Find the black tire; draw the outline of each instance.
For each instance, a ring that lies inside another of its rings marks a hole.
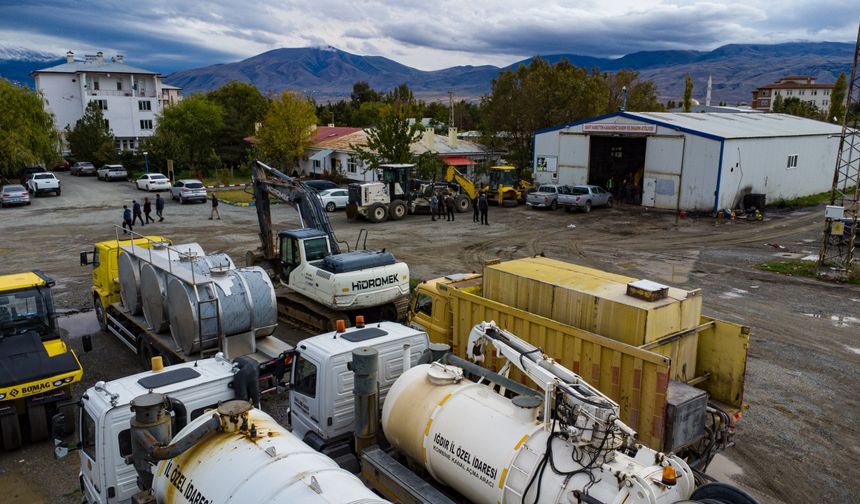
[[[455,197],[455,210],[459,213],[463,213],[469,211],[472,207],[472,203],[468,196],[464,195],[465,194],[461,194]]]
[[[38,442],[47,439],[50,435],[46,409],[44,404],[38,405],[31,405],[28,409],[27,413],[30,430],[30,438],[32,442]]]
[[[61,194],[61,189],[58,188],[56,191],[56,196],[60,196]]]
[[[391,220],[399,220],[403,218],[407,213],[407,208],[405,203],[401,200],[394,200],[389,206],[388,215]]]
[[[4,415],[0,416],[0,435],[2,435],[2,445],[5,451],[11,451],[19,449],[22,444],[22,438],[20,426],[18,419],[18,415],[13,413],[13,414]]]
[[[584,212],[586,213],[590,213],[592,205],[592,203],[591,201],[587,201],[583,209]]]
[[[94,296],[94,310],[101,330],[103,331],[107,330],[106,313],[103,305],[101,300],[98,296]]]
[[[180,205],[184,205],[185,203],[184,197],[180,194],[179,197],[179,201]]]
[[[328,212],[333,212],[336,210],[336,206],[334,202],[330,202],[326,204],[325,209]]]
[[[690,501],[706,502],[718,504],[757,504],[756,500],[744,491],[732,485],[720,482],[713,482],[701,486],[696,489],[690,497]]]
[[[358,206],[354,203],[348,203],[345,209],[345,214],[346,212],[347,219],[352,220],[356,219],[360,215],[358,211]]]
[[[367,212],[367,220],[373,223],[378,223],[387,220],[388,216],[388,210],[384,204],[380,203],[375,203],[370,206]]]
[[[609,197],[607,201],[606,208],[612,208],[613,206],[613,198]]]
[[[555,200],[553,200],[550,205],[550,209],[554,211],[558,208],[558,204],[557,199]]]

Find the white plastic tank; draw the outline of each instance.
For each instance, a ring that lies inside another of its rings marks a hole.
[[[383,409],[381,423],[387,439],[406,456],[423,466],[436,480],[453,488],[471,502],[491,504],[517,503],[535,501],[540,490],[539,503],[561,503],[578,502],[575,492],[587,491],[588,495],[605,504],[669,504],[689,498],[695,486],[692,472],[684,462],[674,457],[664,457],[677,471],[677,485],[668,486],[661,483],[663,467],[655,464],[659,454],[643,446],[633,457],[611,449],[594,467],[585,470],[576,460],[586,461],[590,458],[574,451],[574,447],[558,436],[552,439],[552,459],[558,473],[548,463],[541,473],[550,433],[536,417],[542,406],[533,402],[505,398],[485,384],[479,384],[463,379],[460,368],[435,364],[417,366],[400,376],[388,392]]]
[[[158,463],[154,469],[153,492],[159,504],[175,503],[242,504],[259,503],[282,504],[323,504],[383,504],[387,502],[365,487],[357,477],[340,467],[330,458],[314,450],[279,425],[268,415],[257,409],[248,411],[248,423],[253,426],[255,437],[246,431],[222,432],[210,436],[178,457]],[[174,437],[174,441],[180,439],[210,417],[204,413],[188,425]]]

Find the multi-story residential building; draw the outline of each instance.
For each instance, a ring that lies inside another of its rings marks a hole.
[[[811,103],[823,111],[827,111],[830,106],[830,99],[834,84],[817,84],[815,78],[810,76],[787,76],[774,83],[759,87],[752,94],[752,109],[768,112],[773,110],[773,103],[776,97],[780,95],[783,99],[790,98],[797,98],[802,101]]]
[[[53,114],[55,126],[62,132],[67,125],[73,127],[83,114],[89,102],[97,102],[116,140],[118,150],[137,150],[141,139],[153,135],[157,124],[157,117],[165,103],[174,103],[177,98],[170,99],[170,92],[165,96],[162,83],[162,77],[159,73],[127,65],[120,54],[106,61],[102,52],[92,55],[86,55],[84,61],[75,61],[73,52],[68,51],[66,63],[32,72],[37,90],[43,93],[48,111]]]
[[[161,107],[164,109],[176,104],[182,99],[181,92],[182,88],[162,83],[161,88]]]

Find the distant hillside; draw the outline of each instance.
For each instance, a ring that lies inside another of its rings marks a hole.
[[[0,46],[0,77],[4,78],[20,85],[25,85],[31,87],[34,85],[34,79],[28,75],[31,72],[38,69],[57,65],[63,63],[65,59],[53,54],[30,50],[18,47]]]

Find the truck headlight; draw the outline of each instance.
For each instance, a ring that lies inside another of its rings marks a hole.
[[[63,380],[57,380],[53,382],[53,385],[56,387],[60,386],[64,383]]]
[[[0,393],[0,400],[1,400],[5,399],[6,395],[5,393]]]

